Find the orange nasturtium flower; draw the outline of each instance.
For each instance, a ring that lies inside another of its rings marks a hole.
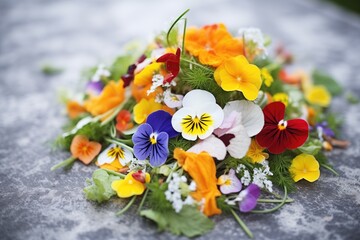
[[[80,103],[79,103],[75,101],[71,100],[70,100],[66,103],[66,107],[67,113],[70,119],[74,119],[78,117],[81,114],[87,111],[86,110]]]
[[[244,56],[240,55],[239,56],[230,58],[231,59],[226,60],[216,69],[214,73],[214,77],[219,86],[221,86],[223,90],[228,91],[240,91],[244,94],[245,98],[252,101],[256,99],[262,83],[261,74],[260,69],[256,65],[250,64]]]
[[[70,148],[71,153],[73,158],[78,159],[87,165],[98,155],[101,149],[101,144],[97,142],[93,141],[89,141],[87,137],[82,135],[76,135],[73,139]]]
[[[122,80],[118,81],[120,82],[111,81],[105,86],[100,95],[96,96],[92,96],[86,101],[84,105],[87,111],[91,113],[94,117],[95,116],[105,113],[114,108],[124,101],[125,95],[125,91],[123,85],[124,84]]]
[[[186,30],[185,48],[193,55],[199,58],[199,60],[202,64],[209,65],[216,67],[220,65],[223,61],[231,57],[239,55],[243,55],[243,44],[241,40],[233,37],[231,35],[223,24],[214,24],[205,26],[199,29],[197,28],[190,28]]]
[[[117,192],[117,195],[121,198],[127,198],[136,195],[141,195],[144,191],[146,188],[146,183],[150,182],[150,177],[149,173],[145,173],[141,171],[137,171],[139,172],[130,172],[126,175],[125,179],[116,180],[112,182],[111,186],[113,190]]]
[[[133,124],[131,120],[131,114],[128,110],[122,109],[118,114],[116,118],[116,126],[115,126],[117,130],[121,132],[129,129],[133,127]]]
[[[174,151],[174,157],[182,168],[187,171],[196,184],[196,191],[191,194],[194,199],[200,202],[204,200],[204,206],[203,211],[205,215],[209,216],[222,213],[221,211],[217,206],[216,201],[216,197],[220,196],[221,194],[217,187],[216,168],[213,158],[206,152],[202,152],[199,154],[187,152],[177,147]]]

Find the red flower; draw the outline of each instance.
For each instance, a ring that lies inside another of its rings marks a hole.
[[[121,110],[118,114],[116,118],[116,126],[115,126],[117,130],[121,132],[129,129],[133,127],[133,125],[131,121],[131,113],[127,110]]]
[[[274,154],[278,154],[283,152],[287,149],[295,149],[299,147],[304,144],[308,137],[309,129],[308,124],[305,120],[301,119],[294,119],[286,121],[284,120],[285,112],[285,105],[281,102],[274,102],[267,105],[263,110],[264,115],[265,119],[265,123],[263,128],[261,132],[256,136],[256,140],[261,147],[268,148],[269,152]]]
[[[164,83],[170,83],[178,74],[180,70],[180,48],[178,48],[176,52],[176,54],[171,53],[167,53],[163,55],[157,59],[157,62],[164,62],[168,73],[164,78]]]

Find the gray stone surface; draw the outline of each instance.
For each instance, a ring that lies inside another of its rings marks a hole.
[[[51,165],[68,157],[68,153],[51,150],[51,142],[61,131],[61,127],[66,120],[56,96],[58,89],[79,87],[79,73],[84,68],[101,62],[108,63],[119,53],[126,42],[134,39],[147,40],[157,31],[168,27],[169,22],[187,8],[191,8],[188,18],[190,25],[199,25],[223,21],[233,30],[246,26],[257,26],[272,37],[274,43],[283,42],[295,55],[297,64],[308,69],[317,66],[335,76],[345,88],[360,96],[359,57],[360,22],[358,17],[329,5],[325,2],[311,1],[288,1],[284,0],[268,1],[189,1],[101,1],[43,0],[25,1],[0,0],[0,189],[0,239],[163,239],[176,238],[167,233],[157,233],[155,226],[150,222],[137,216],[134,208],[121,217],[116,217],[114,212],[124,206],[125,202],[119,199],[100,205],[85,200],[82,191],[86,178],[90,177],[94,168],[76,163],[70,171],[49,172]],[[360,150],[359,105],[348,105],[343,98],[336,98],[332,109],[344,118],[343,136],[352,142],[352,147],[344,151],[336,150],[330,154],[330,160],[341,175],[337,177],[326,170],[322,171],[320,180],[312,184],[302,182],[298,184],[298,192],[291,195],[297,201],[270,215],[251,214],[242,216],[257,239],[355,239],[359,237],[360,203]],[[216,216],[216,229],[199,239],[234,239],[247,238],[231,216]],[[39,69],[45,62],[66,69],[63,74],[51,77],[44,76]]]

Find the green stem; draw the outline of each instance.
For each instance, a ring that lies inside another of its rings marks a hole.
[[[186,62],[194,65],[210,72],[213,72],[213,70],[211,70],[211,69],[200,64],[187,59],[181,58],[180,62],[181,61]]]
[[[50,168],[52,169],[49,170],[53,171],[59,168],[67,166],[73,163],[76,159],[76,158],[72,156],[72,157],[69,158],[57,164]]]
[[[280,204],[273,208],[264,210],[256,210],[250,211],[253,213],[269,213],[273,212],[277,210],[284,205],[287,199],[287,189],[285,185],[284,187],[284,197],[280,203]]]
[[[185,38],[186,32],[187,22],[187,18],[184,18],[184,22],[183,33],[182,50],[182,55],[185,55]]]
[[[216,167],[216,169],[218,169],[224,165],[226,163],[223,161],[219,163]]]
[[[171,31],[177,23],[186,13],[190,11],[190,9],[188,9],[180,15],[173,23],[169,29],[166,36],[167,43],[170,47],[169,41],[169,38]]]
[[[321,166],[335,174],[337,176],[339,176],[339,174],[331,167],[325,164],[320,164],[320,166]]]
[[[142,208],[148,193],[149,189],[147,188],[145,192],[138,208],[137,212],[140,213],[140,212]]]
[[[280,203],[284,200],[280,199],[258,199],[257,202],[262,203]],[[294,202],[294,200],[290,198],[287,198],[285,202],[285,203],[289,203]]]
[[[233,215],[235,219],[245,232],[250,238],[253,238],[253,234],[252,233],[248,227],[246,225],[236,213],[232,208],[231,210],[230,210]]]
[[[118,176],[123,179],[127,176],[126,175],[121,173],[106,169],[102,169],[104,170],[108,173],[112,175]]]
[[[104,138],[107,142],[116,144],[122,146],[126,148],[132,152],[133,152],[133,149],[127,145],[133,145],[133,143],[131,139],[117,139],[105,137],[106,138]]]
[[[170,180],[173,173],[177,167],[177,165],[178,167],[177,162],[175,162],[166,180],[166,182],[167,184]]]
[[[131,206],[134,202],[136,198],[136,195],[132,197],[132,198],[126,206],[115,214],[118,216],[119,216],[126,212]]]

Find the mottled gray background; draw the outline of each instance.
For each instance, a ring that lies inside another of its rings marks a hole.
[[[148,239],[170,239],[172,234],[165,233],[159,234],[152,223],[136,215],[134,208],[121,217],[116,217],[114,213],[126,204],[121,199],[114,199],[100,206],[92,202],[86,201],[82,192],[86,178],[90,177],[94,168],[76,163],[71,171],[48,171],[52,165],[68,157],[68,153],[51,150],[50,143],[61,131],[61,127],[65,122],[64,109],[59,103],[56,96],[59,89],[79,87],[80,71],[85,67],[100,63],[110,63],[122,50],[122,46],[130,40],[139,39],[145,42],[157,32],[168,27],[171,20],[187,8],[191,8],[188,18],[190,26],[223,22],[231,29],[250,26],[258,27],[271,36],[274,44],[282,42],[295,54],[297,66],[310,70],[316,66],[337,78],[345,88],[360,96],[359,57],[360,25],[359,17],[324,2],[307,0],[289,1],[285,0],[267,1],[216,1],[212,0],[202,1],[108,1],[38,0],[28,1],[0,0],[0,208],[0,239]],[[352,141],[352,147],[345,151],[337,150],[330,155],[331,162],[340,174],[339,178],[323,169],[320,180],[312,184],[302,182],[298,184],[299,191],[290,196],[297,200],[273,214],[265,215],[250,214],[242,216],[257,239],[355,239],[359,236],[360,174],[359,105],[347,105],[345,98],[336,98],[332,109],[344,118],[343,137]],[[245,234],[231,216],[216,216],[216,229],[199,239],[246,239]],[[63,74],[51,77],[42,75],[40,68],[45,62],[63,68]]]

